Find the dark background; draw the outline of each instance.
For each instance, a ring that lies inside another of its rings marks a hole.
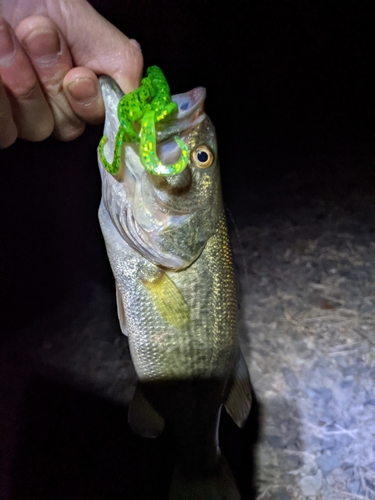
[[[225,200],[240,226],[250,222],[254,211],[276,209],[278,203],[288,201],[271,190],[276,186],[291,188],[293,183],[304,187],[306,196],[312,191],[351,189],[353,183],[369,186],[372,180],[373,163],[361,167],[353,165],[352,156],[372,155],[374,148],[375,118],[374,107],[375,3],[362,1],[321,2],[303,0],[251,2],[236,0],[223,3],[202,0],[185,2],[161,1],[98,0],[92,2],[100,12],[130,37],[136,38],[143,48],[145,67],[157,63],[165,72],[173,94],[201,85],[208,89],[206,109],[217,129]],[[101,136],[101,127],[88,127],[84,135],[72,143],[61,143],[52,139],[36,144],[20,141],[0,153],[2,240],[4,260],[3,303],[5,314],[1,315],[7,330],[26,325],[34,318],[57,305],[85,280],[106,280],[110,274],[96,215],[100,197],[100,180],[96,163],[96,145]]]
[[[116,0],[108,1],[91,2],[103,15],[130,37],[137,39],[143,49],[146,67],[155,64],[163,68],[174,94],[202,85],[208,89],[206,109],[217,129],[225,200],[239,227],[252,223],[253,214],[276,211],[293,202],[296,210],[318,197],[344,200],[354,189],[375,199],[374,152],[374,54],[374,1],[346,1],[273,0],[258,2],[235,0],[229,2],[195,1]],[[2,338],[38,335],[35,326],[47,316],[59,318],[59,324],[49,328],[62,327],[87,306],[92,284],[99,284],[112,293],[113,281],[97,219],[97,210],[100,199],[100,180],[96,160],[96,147],[102,133],[102,126],[88,127],[82,137],[70,143],[63,143],[50,139],[36,145],[21,141],[0,152],[1,176],[2,309]],[[125,444],[109,449],[98,438],[102,431],[101,422],[110,422],[114,434],[107,426],[102,441],[116,443],[116,429],[123,425],[122,410],[100,402],[93,396],[50,382],[48,375],[38,376],[20,417],[10,402],[6,409],[10,419],[21,423],[25,433],[8,440],[22,477],[29,477],[27,457],[31,449],[39,446],[39,427],[45,429],[49,445],[35,459],[45,465],[51,457],[59,453],[67,421],[75,422],[68,438],[72,443],[82,431],[89,415],[98,415],[81,439],[79,449],[89,450],[78,457],[65,450],[64,461],[76,464],[87,461],[93,449],[107,464],[121,456],[118,463],[128,467],[128,481],[139,484],[139,478],[163,468],[157,457],[161,450],[128,435],[128,455],[122,456]],[[121,469],[114,474],[103,472],[102,482],[90,475],[82,479],[82,493],[70,493],[60,498],[118,498],[99,494],[95,485],[119,480]],[[47,491],[18,486],[16,498],[49,498]],[[133,453],[148,455],[144,471],[131,467]],[[65,301],[70,301],[69,316],[58,313]],[[18,373],[8,358],[9,370],[17,385]],[[44,473],[33,464],[36,484]],[[54,394],[56,406],[46,404]],[[51,473],[52,481],[64,481]],[[13,363],[29,362],[22,357]]]

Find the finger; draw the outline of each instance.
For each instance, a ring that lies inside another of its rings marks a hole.
[[[30,60],[33,66],[52,112],[55,124],[54,135],[63,140],[71,140],[81,135],[85,127],[85,123],[73,111],[64,91],[63,82],[65,75],[72,69],[73,63],[67,44],[58,27],[52,20],[43,16],[32,16],[23,20],[17,27],[15,32]]]
[[[64,79],[63,84],[66,95],[72,108],[76,115],[86,122],[92,124],[101,123],[104,119],[104,104],[97,77],[94,72],[86,68],[79,67],[73,69],[67,73]]]
[[[16,125],[13,119],[11,107],[4,87],[0,79],[0,148],[5,148],[9,146],[14,143],[17,138],[18,134]],[[3,123],[6,126],[2,126]]]
[[[67,38],[76,65],[91,69],[97,75],[106,74],[114,78],[124,92],[127,93],[137,88],[139,85],[143,69],[143,57],[139,45],[135,40],[131,40],[104,18],[86,1],[75,1],[67,4],[63,20],[57,21],[57,16],[52,10],[50,14],[60,25]],[[88,20],[84,30],[82,28],[82,20]]]
[[[50,135],[53,129],[53,118],[52,114],[41,89],[34,71],[27,57],[16,38],[12,29],[4,19],[0,18],[0,76],[7,91],[7,95],[11,106],[13,119],[18,131],[18,136],[25,139],[33,141],[39,141],[44,139]],[[0,131],[7,127],[6,122],[0,121]],[[6,106],[5,101],[3,96],[2,104]]]
[[[42,2],[38,0],[18,0],[22,7],[16,9],[11,4],[13,0],[10,0],[3,5],[3,15],[15,25],[20,21],[22,15],[30,15],[38,10],[38,12],[46,15],[56,23],[64,35],[69,46],[76,66],[88,67],[97,75],[106,74],[115,79],[125,93],[132,91],[138,87],[142,75],[143,65],[143,59],[139,44],[135,41],[128,38],[103,17],[85,0],[79,0],[60,2],[56,1]]]

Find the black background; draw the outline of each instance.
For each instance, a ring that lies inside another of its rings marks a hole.
[[[92,4],[108,19],[130,37],[137,39],[143,48],[145,67],[155,64],[162,68],[175,94],[200,85],[207,87],[206,109],[217,129],[225,199],[240,227],[251,223],[253,213],[279,210],[297,184],[300,193],[299,202],[302,207],[310,199],[328,191],[343,197],[353,189],[374,191],[374,20],[375,10],[373,1],[336,1],[272,0],[257,2],[234,0],[219,3],[210,1],[98,0]],[[32,332],[32,325],[47,315],[52,316],[69,297],[75,297],[74,307],[77,313],[85,308],[91,283],[99,283],[112,292],[113,281],[97,219],[101,188],[96,159],[96,147],[102,133],[102,126],[87,128],[83,136],[68,144],[51,139],[35,145],[21,140],[0,153],[1,176],[2,310],[2,335],[9,337],[22,329]],[[126,445],[108,450],[99,440],[116,443],[116,429],[123,425],[123,411],[100,405],[89,394],[72,393],[63,385],[51,384],[47,377],[38,381],[28,400],[25,428],[36,426],[38,418],[49,436],[57,436],[46,451],[40,450],[40,457],[57,454],[66,431],[65,408],[71,406],[75,428],[69,439],[73,442],[81,431],[80,421],[96,412],[98,420],[84,434],[80,447],[90,450],[78,459],[65,454],[65,461],[86,460],[95,452],[103,455],[103,463],[110,464],[114,454],[122,457],[119,464],[126,468],[130,490],[143,474],[157,473],[164,467],[153,453],[153,444],[143,444],[128,433]],[[70,498],[107,498],[95,490],[95,485],[119,480],[122,469],[104,469],[102,479],[85,474],[81,494],[76,487]],[[21,454],[21,469],[27,467],[28,448],[37,444],[29,430]],[[144,471],[131,467],[133,453],[150,454]],[[112,423],[114,434],[108,427],[97,442],[101,421]],[[32,496],[25,487],[17,498],[49,498],[42,495]],[[363,155],[371,160],[360,167],[351,159]],[[46,405],[53,393],[57,407]],[[36,480],[43,472],[36,469]],[[79,485],[77,477],[71,484]]]
[[[346,159],[356,154],[372,154],[374,147],[375,116],[374,109],[374,22],[375,10],[373,2],[358,1],[324,2],[303,0],[251,2],[236,0],[223,3],[202,0],[185,2],[143,0],[136,2],[127,0],[97,1],[92,4],[106,17],[130,37],[137,39],[143,48],[145,67],[157,63],[165,72],[173,94],[201,85],[207,88],[206,110],[217,128],[225,200],[240,225],[250,223],[253,211],[277,208],[278,196],[270,197],[270,187],[283,183],[292,172],[300,184],[315,170],[315,177],[323,187],[329,183],[331,190],[339,190],[344,171],[355,167]],[[3,262],[3,320],[7,330],[26,325],[34,318],[57,305],[85,280],[111,280],[96,216],[100,195],[100,181],[97,169],[95,148],[101,136],[101,127],[88,127],[84,135],[72,143],[60,143],[52,139],[36,144],[20,141],[0,153],[1,169],[1,203]],[[357,184],[368,183],[372,170],[373,164],[351,176]],[[336,154],[337,162],[325,162],[325,158]],[[258,195],[257,204],[250,201]],[[307,183],[306,190],[315,188]]]

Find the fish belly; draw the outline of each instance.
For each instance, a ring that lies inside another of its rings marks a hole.
[[[224,498],[240,500],[240,495],[232,474],[219,448],[218,433],[220,410],[228,395],[228,382],[234,369],[238,352],[236,329],[237,303],[232,258],[224,215],[220,219],[218,226],[199,258],[188,268],[179,272],[168,272],[168,276],[178,288],[190,310],[190,323],[184,328],[178,328],[165,321],[154,306],[141,278],[156,267],[129,246],[120,236],[102,202],[99,212],[99,218],[107,249],[108,255],[121,298],[132,357],[139,380],[136,394],[129,411],[129,422],[134,431],[148,437],[156,437],[163,429],[166,421],[176,440],[177,462],[168,500],[220,500]]]
[[[169,323],[159,315],[143,282],[145,272],[157,272],[158,268],[135,251],[123,240],[114,226],[105,207],[102,202],[99,212],[99,218],[114,276],[121,295],[132,357],[138,377],[143,381],[181,379],[197,377],[225,377],[229,375],[233,365],[236,348],[236,321],[237,307],[234,276],[231,253],[224,215],[222,216],[215,232],[208,241],[200,257],[187,269],[177,272],[168,272],[169,277],[180,291],[190,311],[190,321],[186,327],[179,328]]]

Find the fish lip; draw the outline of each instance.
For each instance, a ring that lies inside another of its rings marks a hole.
[[[203,87],[197,87],[184,93],[174,95],[171,97],[172,101],[177,103],[178,107],[178,113],[168,116],[163,121],[156,123],[157,141],[158,143],[163,141],[173,135],[179,135],[188,130],[195,127],[205,119],[204,104],[206,96],[206,89]],[[186,104],[192,104],[185,109],[182,108]]]
[[[170,98],[178,105],[178,111],[176,115],[176,119],[179,120],[191,115],[199,108],[205,100],[206,96],[206,89],[203,87],[197,87],[187,92],[174,95]],[[193,105],[185,109],[183,107],[186,101],[188,104],[189,100]]]

